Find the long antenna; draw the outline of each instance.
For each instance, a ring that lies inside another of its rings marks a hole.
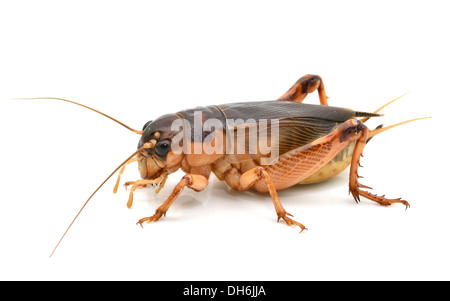
[[[67,102],[86,108],[104,116],[114,121],[128,129],[142,136],[143,132],[143,131],[136,130],[128,126],[114,118],[103,113],[99,111],[85,105],[69,100],[61,98],[51,97],[37,97],[33,98],[12,98],[15,100],[27,100],[46,99],[50,99],[63,101]]]
[[[112,175],[137,154],[141,152],[142,150],[153,147],[155,146],[151,143],[145,143],[143,147],[140,148],[136,151],[130,156],[113,171],[98,187],[91,195],[83,205],[74,218],[54,248],[52,252],[49,257],[51,257],[54,253],[61,242],[73,224],[87,204],[90,200],[96,193],[112,176]]]

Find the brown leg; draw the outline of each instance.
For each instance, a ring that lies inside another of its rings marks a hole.
[[[250,188],[255,182],[263,178],[265,182],[273,202],[277,215],[277,222],[281,218],[285,221],[287,225],[292,226],[292,225],[301,227],[301,231],[307,229],[304,225],[291,219],[287,216],[293,216],[285,211],[281,203],[278,196],[276,188],[267,172],[263,167],[256,167],[244,173],[241,177],[239,183],[241,190],[246,190]]]
[[[323,82],[320,76],[316,75],[307,74],[299,79],[286,93],[281,96],[278,100],[291,101],[298,102],[302,102],[309,92],[310,94],[316,90],[318,90],[321,105],[328,105],[327,100],[327,95],[326,95]]]
[[[363,185],[358,182],[358,178],[361,178],[358,174],[358,168],[360,165],[360,159],[368,137],[369,131],[367,127],[363,127],[363,132],[361,136],[357,141],[355,147],[352,157],[351,167],[350,168],[349,191],[352,195],[356,202],[360,202],[360,195],[368,199],[376,202],[382,205],[386,206],[390,205],[394,203],[401,203],[405,205],[407,210],[410,206],[407,201],[399,199],[389,199],[382,196],[378,196],[370,193],[359,188],[371,189],[370,187]]]
[[[186,174],[176,186],[169,197],[167,199],[160,207],[158,207],[154,215],[150,217],[143,218],[138,221],[137,224],[141,225],[145,222],[149,223],[158,221],[161,216],[165,215],[167,211],[173,202],[178,196],[181,192],[186,186],[196,191],[200,191],[206,188],[208,184],[208,180],[205,176],[201,175],[191,174]]]
[[[163,172],[160,176],[155,179],[149,180],[144,180],[130,181],[125,183],[124,186],[127,187],[130,185],[133,185],[130,192],[129,197],[127,204],[127,208],[131,208],[133,202],[133,198],[134,192],[137,188],[144,187],[150,185],[160,184],[159,185],[158,189],[154,192],[158,193],[164,186],[168,174],[167,172]]]
[[[229,186],[233,189],[236,190],[241,190],[240,184],[240,180],[242,175],[235,167],[232,167],[231,169],[227,171],[224,175],[224,180],[227,184]]]
[[[357,141],[361,136],[364,125],[356,119],[351,119],[337,127],[333,132],[310,143],[285,153],[279,157],[277,164],[264,167],[258,166],[247,171],[238,178],[238,171],[234,170],[227,183],[231,186],[236,185],[237,178],[239,190],[246,190],[251,187],[257,191],[264,193],[269,192],[272,198],[278,218],[283,218],[288,225],[298,225],[302,230],[306,228],[301,224],[289,218],[287,213],[282,206],[277,194],[277,190],[282,190],[293,186],[312,175],[329,162],[341,151],[351,143]],[[224,180],[227,180],[227,173]]]

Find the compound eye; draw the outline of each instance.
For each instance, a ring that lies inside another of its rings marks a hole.
[[[144,125],[142,130],[144,131],[149,124],[152,123],[153,120],[149,120],[151,121],[146,122]]]
[[[170,141],[166,140],[164,140],[159,142],[158,142],[155,149],[156,153],[160,156],[165,156],[170,150]]]

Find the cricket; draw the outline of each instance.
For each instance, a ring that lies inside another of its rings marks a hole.
[[[207,187],[212,174],[233,189],[239,191],[254,190],[272,199],[278,222],[281,218],[288,225],[300,228],[301,232],[307,228],[284,209],[277,192],[294,186],[325,181],[341,173],[349,167],[349,192],[357,203],[362,197],[385,206],[401,204],[408,208],[411,204],[400,198],[389,198],[371,192],[372,188],[359,182],[360,161],[366,144],[376,135],[400,125],[429,117],[416,118],[385,127],[381,125],[371,130],[365,124],[368,119],[381,117],[380,111],[403,95],[389,102],[373,112],[363,112],[350,109],[330,106],[322,78],[318,75],[308,74],[299,79],[289,90],[276,100],[234,103],[198,107],[164,115],[145,123],[142,130],[136,130],[97,110],[67,99],[52,97],[39,97],[26,99],[53,99],[78,105],[100,114],[118,123],[140,136],[136,150],[118,166],[111,173],[89,197],[71,222],[54,248],[51,257],[81,212],[96,193],[115,173],[119,171],[114,190],[116,194],[125,166],[137,161],[141,179],[125,182],[124,186],[130,188],[127,206],[132,207],[134,190],[152,185],[157,185],[156,194],[162,189],[168,177],[180,169],[185,173],[166,200],[156,210],[153,215],[141,218],[136,224],[156,222],[166,214],[172,204],[186,187],[199,192]],[[321,104],[306,104],[302,102],[308,94],[317,91]]]

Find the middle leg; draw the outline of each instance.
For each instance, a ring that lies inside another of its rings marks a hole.
[[[281,218],[285,221],[287,225],[292,226],[297,226],[301,228],[301,232],[307,228],[302,224],[287,216],[293,216],[285,210],[280,201],[278,195],[276,188],[268,172],[262,167],[255,167],[241,175],[239,180],[239,184],[240,190],[248,190],[257,180],[263,179],[273,202],[277,216],[277,222]]]

